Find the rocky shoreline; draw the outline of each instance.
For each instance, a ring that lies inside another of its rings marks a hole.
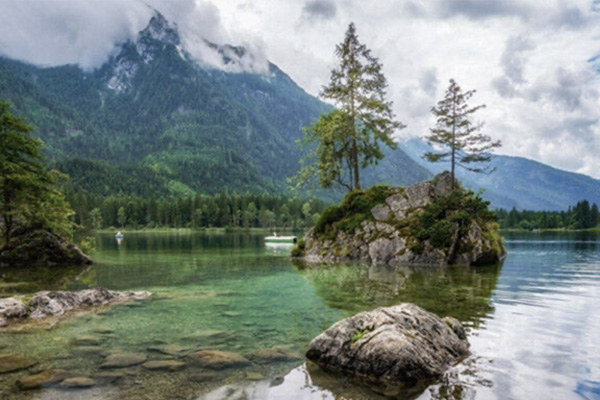
[[[149,297],[153,294],[145,291],[135,292],[120,292],[108,290],[104,288],[94,288],[75,292],[63,291],[44,291],[38,292],[29,297],[0,299],[0,327],[6,327],[16,323],[22,323],[30,321],[38,321],[51,316],[62,316],[69,312],[133,300],[141,300]]]

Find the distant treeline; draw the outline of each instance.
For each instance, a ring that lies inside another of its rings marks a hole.
[[[213,227],[254,228],[301,228],[310,227],[326,207],[324,202],[316,200],[303,200],[281,196],[246,194],[220,194],[212,196],[200,195],[182,198],[160,200],[133,196],[113,196],[105,197],[82,193],[69,193],[68,200],[76,212],[74,221],[82,227],[89,229],[122,228],[138,229],[147,228],[186,228],[199,229]]]
[[[565,211],[519,211],[514,208],[510,211],[502,209],[496,211],[498,217],[498,221],[502,229],[523,229],[527,230],[540,229],[588,229],[598,227],[599,219],[599,212],[598,205],[594,202],[591,206],[589,201],[585,200],[577,203],[576,207],[570,207]]]

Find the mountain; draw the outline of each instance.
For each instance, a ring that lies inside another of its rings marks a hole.
[[[13,103],[17,113],[27,118],[35,128],[35,134],[44,142],[46,155],[56,167],[69,174],[76,189],[101,194],[135,194],[147,196],[183,195],[195,192],[214,193],[223,191],[280,193],[286,191],[286,178],[298,171],[300,155],[296,143],[303,129],[331,107],[308,94],[274,64],[267,62],[257,67],[252,54],[242,47],[204,43],[221,68],[192,57],[182,43],[177,27],[157,12],[135,39],[121,44],[114,56],[95,71],[85,72],[75,65],[44,68],[0,57],[0,97]],[[365,183],[388,181],[409,184],[427,178],[431,174],[400,150],[395,150],[395,157],[384,160],[381,165],[366,172]]]
[[[483,189],[483,198],[490,201],[492,206],[497,208],[535,210],[559,211],[571,206],[584,199],[600,204],[600,181],[585,175],[561,170],[526,158],[497,155],[492,155],[490,165],[493,170],[491,173],[479,174],[460,169],[457,170],[457,177],[462,181],[464,185],[476,191]],[[431,163],[423,159],[422,154],[431,149],[426,143],[418,139],[413,139],[401,145],[408,155],[423,167],[437,174],[447,169],[448,165],[441,163]]]

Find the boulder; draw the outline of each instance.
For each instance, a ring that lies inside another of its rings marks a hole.
[[[44,266],[67,265],[81,265],[92,264],[91,258],[82,252],[78,247],[71,243],[50,232],[42,230],[36,230],[17,235],[11,240],[10,245],[4,248],[0,252],[0,266]]]
[[[446,265],[450,264],[473,265],[495,264],[505,257],[502,241],[497,232],[497,225],[482,209],[476,213],[465,212],[457,204],[457,192],[462,196],[464,204],[480,201],[463,189],[452,191],[452,179],[449,173],[442,173],[430,181],[422,182],[406,188],[376,187],[367,191],[350,193],[341,205],[324,212],[322,218],[328,217],[327,224],[319,220],[292,253],[310,263],[337,263],[347,261],[358,261],[371,264],[387,264],[396,266],[408,263],[413,264]],[[419,217],[427,210],[441,206],[447,207],[443,216],[430,217],[425,221],[433,226],[427,226]]]
[[[130,300],[139,300],[151,296],[151,292],[119,292],[108,290],[104,288],[96,288],[83,290],[77,292],[63,291],[44,291],[36,293],[29,303],[31,310],[30,318],[38,319],[54,315],[61,315],[69,311],[85,307],[96,306],[100,306],[115,302],[120,302]]]
[[[0,327],[7,325],[9,319],[20,318],[25,318],[28,314],[28,309],[21,301],[14,298],[6,298],[4,299],[0,299]]]
[[[378,385],[382,388],[401,385],[407,388],[412,387],[421,382],[440,378],[446,370],[469,354],[469,345],[463,327],[456,319],[449,317],[442,319],[410,303],[404,303],[398,306],[379,308],[344,319],[336,323],[312,341],[306,354],[307,358],[325,369],[349,374]]]
[[[149,292],[142,291],[138,292],[123,292],[111,291],[104,288],[93,288],[74,292],[66,291],[43,291],[35,293],[26,305],[21,299],[12,298],[0,299],[0,327],[5,326],[14,321],[22,321],[26,318],[37,320],[51,316],[60,316],[70,311],[78,310],[89,307],[93,307],[132,300],[141,300],[153,295]],[[103,328],[102,333],[113,332],[109,328]],[[86,343],[93,345],[94,343]]]
[[[191,362],[195,365],[204,368],[220,370],[237,367],[241,367],[249,365],[250,361],[246,358],[236,353],[216,350],[201,350],[193,353],[189,356]]]

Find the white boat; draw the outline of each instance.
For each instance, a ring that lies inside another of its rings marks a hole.
[[[122,239],[123,239],[124,236],[122,232],[119,231],[115,236],[115,237],[117,240]]]
[[[265,243],[286,243],[293,244],[297,242],[297,237],[295,236],[280,236],[276,234],[272,235],[274,236],[269,236],[265,237]]]

